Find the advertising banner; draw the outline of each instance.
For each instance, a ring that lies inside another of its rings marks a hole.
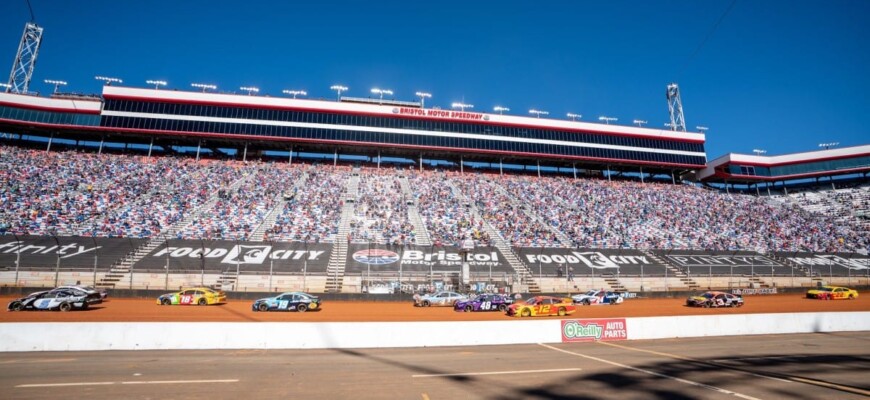
[[[691,275],[728,275],[732,274],[739,275],[791,275],[791,268],[782,264],[771,257],[754,252],[744,251],[721,252],[694,250],[652,250],[655,254]]]
[[[38,236],[18,236],[6,235],[0,237],[0,266],[14,270],[17,260],[20,268],[33,269],[45,268],[54,269],[59,264],[61,269],[68,268],[94,268],[96,262],[97,269],[107,269],[145,242],[141,239],[112,238],[66,237]]]
[[[836,276],[851,276],[870,275],[870,256],[854,253],[816,253],[794,252],[777,252],[776,255],[810,271],[815,275]]]
[[[569,320],[561,320],[562,342],[608,341],[621,340],[626,340],[628,331],[625,318],[618,319],[591,319]]]
[[[619,249],[582,249],[560,248],[536,248],[522,247],[513,249],[531,270],[546,275],[553,275],[568,274],[572,267],[575,275],[598,275],[607,273],[618,274],[656,276],[665,274],[665,266],[637,250]]]
[[[325,272],[332,249],[331,244],[321,244],[294,242],[244,242],[228,241],[170,240],[155,249],[134,265],[134,269],[163,270],[168,262],[170,270],[196,270],[221,271],[237,268],[240,272],[247,271],[284,273],[289,272]]]
[[[350,244],[348,250],[346,271],[353,273],[391,271],[413,271],[441,273],[461,273],[463,261],[468,263],[469,273],[478,274],[492,270],[494,273],[501,274],[507,272],[513,273],[501,254],[495,247],[478,247],[465,251],[458,247],[452,247],[432,246],[428,247],[414,246],[402,246],[355,244]]]

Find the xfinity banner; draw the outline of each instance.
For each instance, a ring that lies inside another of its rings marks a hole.
[[[791,268],[783,265],[770,257],[754,252],[744,251],[720,252],[693,250],[655,250],[654,253],[676,266],[690,274],[715,274],[768,275],[791,275]]]
[[[310,244],[295,242],[287,243],[216,241],[182,240],[170,240],[158,247],[134,265],[134,269],[163,270],[168,262],[170,270],[216,270],[223,271],[236,268],[240,271],[260,271],[268,273],[270,269],[276,272],[325,272],[332,248],[331,244]]]
[[[837,275],[866,275],[870,274],[870,259],[868,256],[855,253],[803,253],[797,252],[789,253],[781,252],[775,254],[779,257],[786,259],[801,267],[812,270],[816,273],[824,275],[832,274]]]
[[[346,270],[352,272],[377,271],[397,271],[401,269],[411,271],[460,272],[463,263],[463,259],[460,248],[456,247],[386,246],[369,246],[365,244],[351,244],[348,248]],[[500,252],[495,247],[477,247],[468,251],[465,258],[471,272],[479,272],[492,270],[501,272],[510,269]]]
[[[575,274],[581,275],[610,273],[614,274],[651,275],[664,275],[665,271],[664,266],[637,250],[626,250],[604,249],[597,250],[589,249],[554,248],[532,248],[525,247],[513,249],[533,272],[541,271],[544,275],[552,275],[567,274],[572,268]]]
[[[100,269],[107,269],[145,241],[140,239],[71,237],[31,236],[16,236],[6,235],[0,237],[0,267],[15,268],[17,259],[21,268],[56,268],[59,262],[61,268],[93,268],[95,264]]]

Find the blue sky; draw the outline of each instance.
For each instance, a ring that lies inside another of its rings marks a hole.
[[[494,105],[510,106],[512,114],[525,114],[530,107],[549,111],[551,117],[562,118],[567,112],[580,113],[587,122],[604,115],[620,118],[618,124],[630,124],[633,119],[648,120],[651,127],[660,127],[668,120],[665,86],[672,81],[679,83],[688,127],[708,126],[707,149],[709,160],[728,152],[750,153],[754,148],[767,149],[769,155],[815,150],[820,142],[838,142],[843,146],[870,144],[870,131],[864,118],[870,114],[870,32],[865,20],[870,13],[870,1],[852,0],[810,1],[738,1],[699,52],[695,51],[733,0],[603,1],[458,1],[420,2],[396,1],[60,1],[32,0],[37,23],[46,29],[31,89],[46,93],[52,91],[43,79],[68,80],[68,91],[96,93],[101,89],[93,75],[122,77],[126,86],[144,86],[147,79],[165,79],[171,88],[188,89],[191,82],[215,83],[223,91],[238,91],[239,86],[259,86],[262,94],[280,95],[282,89],[306,89],[312,98],[335,97],[329,87],[337,82],[351,88],[347,95],[368,96],[372,86],[394,90],[396,99],[413,100],[415,91],[424,90],[434,95],[426,104],[447,107],[456,100],[476,105],[474,111],[489,112]],[[0,72],[10,69],[24,24],[30,17],[25,0],[6,0],[0,14]]]

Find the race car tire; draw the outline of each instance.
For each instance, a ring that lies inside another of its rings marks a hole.
[[[582,303],[582,304],[587,306],[591,305],[591,301],[588,299],[584,299]]]
[[[472,312],[473,310],[473,306],[471,305],[466,305],[464,309],[465,312]]]
[[[849,300],[854,300],[855,298],[854,294],[850,294],[848,297]]]
[[[712,305],[708,302],[704,302],[706,303],[703,303],[703,307],[706,308],[710,308],[711,306]]]
[[[81,308],[81,310],[87,310],[89,308],[89,304],[86,300],[84,303],[83,301],[83,304]]]
[[[306,304],[302,303],[304,304],[299,304],[296,308],[297,312],[298,312],[302,313],[307,311],[308,308]]]
[[[520,316],[523,317],[527,317],[531,316],[531,312],[529,309],[525,308],[521,310]]]
[[[12,304],[10,308],[11,311],[22,311],[24,307],[22,303],[20,302],[16,302]]]
[[[164,305],[171,305],[171,300],[167,298],[165,298],[161,300],[161,304]]]
[[[204,298],[202,298],[198,300],[197,304],[201,306],[207,305],[207,300]]]
[[[565,307],[559,307],[558,311],[558,315],[560,316],[564,316],[566,315],[566,311]]]
[[[264,312],[268,311],[268,306],[266,303],[262,303],[258,305],[258,311]]]
[[[72,309],[72,305],[68,303],[64,302],[66,303],[61,303],[58,308],[61,312],[67,312],[71,310]]]
[[[430,302],[427,300],[425,300],[421,303],[423,307],[428,307],[430,306]]]
[[[507,305],[503,304],[500,304],[498,307],[499,312],[505,312],[507,309]]]

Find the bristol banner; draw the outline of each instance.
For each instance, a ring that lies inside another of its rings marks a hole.
[[[571,268],[576,275],[583,275],[608,273],[652,276],[665,274],[665,266],[637,250],[615,249],[582,249],[560,248],[534,248],[522,247],[513,249],[533,272],[540,272],[546,275],[558,275],[560,270],[566,275]]]
[[[61,269],[78,268],[94,268],[95,263],[98,269],[107,269],[145,242],[141,239],[112,238],[66,237],[38,236],[18,236],[6,235],[0,237],[0,267],[14,269],[17,259],[20,268],[34,269],[39,268],[47,268],[54,269],[59,265]]]
[[[569,320],[562,320],[561,327],[562,342],[606,341],[621,340],[626,340],[628,331],[626,321],[623,317],[619,319],[591,319]]]
[[[397,271],[401,269],[407,271],[424,271],[456,273],[460,272],[463,262],[468,262],[470,272],[478,274],[491,269],[494,273],[513,272],[504,260],[502,255],[495,247],[477,247],[470,250],[465,256],[465,261],[460,248],[435,246],[426,247],[416,246],[395,246],[356,244],[351,244],[348,249],[346,271],[357,273],[368,271],[376,272],[385,271]]]
[[[221,271],[238,268],[239,271],[255,271],[268,273],[271,269],[275,273],[298,272],[325,272],[332,249],[331,244],[319,244],[295,242],[246,242],[226,241],[170,240],[155,249],[134,265],[134,269],[163,270],[168,262],[170,270],[217,270]]]

